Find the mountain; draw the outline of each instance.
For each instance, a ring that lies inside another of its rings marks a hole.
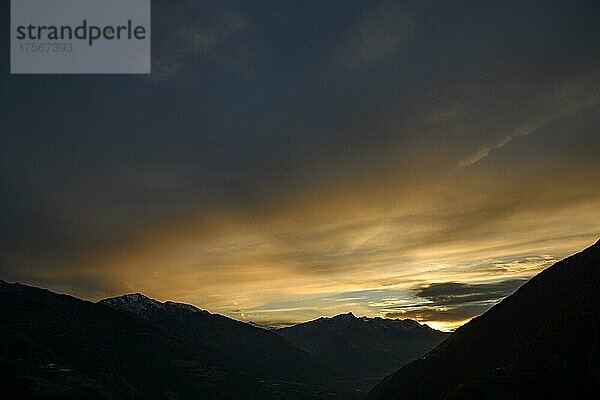
[[[260,382],[251,376],[230,370],[210,356],[209,349],[165,330],[131,313],[123,313],[106,306],[16,283],[12,284],[0,281],[0,392],[3,398],[18,399],[172,399],[217,398],[243,398],[260,393]]]
[[[173,400],[212,399],[250,399],[261,400],[290,399],[355,399],[360,395],[354,382],[341,379],[334,373],[321,365],[308,353],[296,347],[278,334],[199,309],[190,305],[172,302],[158,302],[140,294],[128,295],[95,303],[16,283],[10,284],[0,280],[0,391],[2,398],[23,399],[85,400],[92,399],[166,399]]]
[[[379,400],[400,399],[404,400],[510,399],[543,399],[600,398],[600,241],[590,248],[557,263],[538,274],[514,293],[482,315],[460,328],[438,347],[420,359],[409,364],[385,379],[371,391],[368,398]]]
[[[444,340],[449,335],[409,319],[404,320],[360,317],[355,317],[351,312],[330,318],[320,318],[316,320],[280,329],[277,332],[299,347],[309,352],[333,369],[358,378],[380,378],[428,352]]]
[[[102,300],[98,303],[123,311],[134,314],[207,349],[208,353],[216,359],[231,368],[261,379],[292,381],[316,384],[323,384],[336,378],[335,373],[323,366],[311,355],[295,346],[283,337],[274,332],[254,327],[246,323],[234,320],[218,314],[213,314],[191,305],[168,301],[160,302],[137,293]]]

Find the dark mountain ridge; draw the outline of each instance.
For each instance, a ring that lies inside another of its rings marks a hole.
[[[309,352],[330,367],[349,375],[359,378],[378,378],[392,372],[407,363],[421,356],[442,342],[449,335],[409,319],[393,319],[356,317],[351,313],[328,318],[321,318],[293,326],[279,329],[278,332],[299,347]]]
[[[533,399],[600,398],[600,246],[599,242],[589,248],[555,264],[534,277],[513,294],[449,336],[413,321],[358,317],[350,313],[269,331],[182,303],[156,301],[138,293],[113,298],[94,303],[32,287],[0,281],[0,392],[12,399],[243,399],[291,399],[356,398],[358,389],[378,371],[411,357],[416,359],[385,379],[368,394],[367,398],[379,400]],[[442,343],[423,356],[413,354],[424,339]],[[345,374],[356,377],[354,382],[339,377]],[[338,376],[333,369],[344,372]]]
[[[261,379],[267,379],[306,382],[314,384],[322,384],[336,378],[336,374],[323,366],[311,355],[295,346],[283,337],[273,332],[255,327],[248,324],[200,309],[192,305],[169,301],[160,302],[138,293],[101,300],[99,303],[119,310],[133,313],[210,350],[209,354],[227,366]]]
[[[17,283],[11,284],[0,281],[0,391],[5,399],[171,399],[175,400],[210,399],[356,399],[358,385],[339,376],[319,363],[308,353],[296,347],[280,335],[181,303],[156,301],[138,293],[96,303]]]
[[[161,302],[137,293],[106,299],[96,303],[17,283],[10,284],[0,280],[0,392],[16,399],[182,399],[278,399],[355,399],[372,384],[369,379],[347,377],[322,364],[312,355],[296,346],[277,331],[263,329],[200,309],[192,305],[169,301]],[[370,326],[370,340],[377,343],[376,330],[384,336],[393,332],[406,334],[415,330],[434,331],[413,321],[372,319],[348,314],[298,325],[297,329],[329,326],[330,332],[342,329],[346,338],[354,339],[355,329],[361,325]],[[355,363],[357,353],[353,344],[343,356]]]
[[[0,390],[4,398],[20,399],[192,399],[201,396],[208,398],[235,398],[259,392],[259,383],[252,377],[227,369],[210,356],[208,349],[161,328],[130,313],[123,313],[106,306],[24,285],[0,282]]]
[[[557,263],[538,274],[511,295],[485,313],[460,328],[438,347],[420,359],[409,364],[385,379],[371,391],[368,398],[380,400],[402,399],[407,400],[468,399],[541,399],[600,398],[600,356],[599,352],[600,326],[600,241],[587,249]]]

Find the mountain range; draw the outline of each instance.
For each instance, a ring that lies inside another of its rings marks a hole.
[[[259,382],[245,374],[229,369],[213,357],[210,349],[158,326],[129,312],[121,312],[110,307],[24,285],[0,282],[0,392],[3,398],[16,399],[188,399],[201,397],[208,398],[238,398],[261,393]]]
[[[513,294],[451,334],[446,334],[414,321],[359,317],[349,313],[278,329],[267,329],[208,312],[188,304],[158,301],[137,293],[106,299],[95,303],[25,285],[0,281],[0,392],[4,399],[173,399],[314,399],[427,400],[600,398],[600,246],[599,242],[589,248],[553,265],[531,279]],[[384,374],[389,375],[373,387]]]
[[[404,337],[423,335],[423,341],[429,343],[432,335],[438,334],[438,344],[445,335],[412,321],[388,321],[343,315],[299,325],[297,332],[309,332],[304,340],[292,330],[265,329],[202,310],[192,305],[169,301],[161,302],[138,293],[105,299],[95,303],[25,285],[0,281],[0,392],[12,398],[41,399],[244,399],[248,398],[261,399],[357,399],[375,382],[366,378],[377,377],[367,367],[358,374],[348,374],[348,368],[339,368],[342,364],[331,362],[330,354],[310,351],[314,346],[303,347],[313,339],[317,342],[326,336],[314,334],[324,321],[335,322],[325,333],[334,341],[337,334],[347,350],[341,356],[352,365],[362,364],[364,342],[354,333],[355,323],[366,324],[361,331],[370,339],[372,348],[384,348],[395,334],[399,344],[411,345]],[[382,357],[381,364],[368,364],[376,370],[388,370],[391,357]],[[416,358],[437,344],[432,343],[417,354],[414,349],[401,350],[401,354],[413,352]],[[394,368],[400,367],[407,359],[400,357],[395,359]],[[351,318],[346,327],[336,322]],[[288,337],[299,338],[300,346]],[[389,323],[389,333],[381,327]],[[334,346],[333,350],[340,352],[341,346]]]
[[[160,327],[176,334],[206,349],[206,353],[216,360],[234,370],[265,380],[294,380],[302,382],[317,384],[328,382],[337,377],[335,372],[321,365],[319,361],[306,352],[299,349],[281,336],[263,329],[258,329],[247,324],[218,314],[213,314],[191,305],[168,301],[163,303],[138,293],[102,300],[98,304],[106,305],[120,311],[130,312]]]
[[[380,378],[394,371],[403,365],[419,357],[442,342],[449,335],[412,320],[355,317],[351,312],[330,318],[320,318],[316,320],[280,329],[277,332],[302,349],[312,354],[328,366],[349,376],[361,378]]]

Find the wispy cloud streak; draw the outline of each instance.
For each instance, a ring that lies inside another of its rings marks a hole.
[[[522,137],[528,136],[537,132],[549,123],[560,119],[569,117],[584,108],[590,107],[598,103],[600,97],[600,93],[593,93],[584,99],[574,100],[563,94],[559,95],[559,108],[557,111],[544,113],[534,122],[520,126],[509,134],[481,147],[475,152],[459,161],[456,169],[457,171],[473,165],[490,155],[491,152],[498,150],[508,145],[515,139]]]

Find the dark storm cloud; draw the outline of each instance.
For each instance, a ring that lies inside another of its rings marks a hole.
[[[424,304],[407,305],[387,310],[384,315],[388,318],[413,318],[422,321],[463,321],[485,312],[495,304],[515,291],[527,281],[523,279],[515,279],[492,283],[475,284],[455,282],[435,283],[427,285],[416,290],[415,296],[428,302]]]
[[[519,279],[485,284],[473,284],[453,282],[431,284],[418,290],[415,296],[428,300],[434,305],[438,306],[443,305],[455,305],[501,299],[511,294],[523,284],[526,280]]]
[[[450,323],[456,323],[460,324],[469,319],[482,314],[491,308],[492,304],[466,304],[459,307],[446,308],[432,307],[425,306],[399,311],[393,311],[384,313],[384,317],[394,319],[396,318],[403,319],[409,318],[427,323],[429,321],[442,321]]]

